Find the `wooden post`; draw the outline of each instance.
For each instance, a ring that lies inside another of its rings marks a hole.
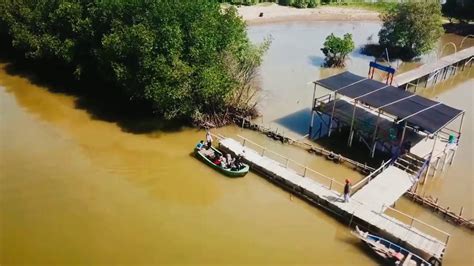
[[[315,114],[314,108],[311,113],[312,113],[310,123],[308,135],[309,139],[312,139],[313,126],[314,118],[314,112]]]
[[[305,177],[306,176],[307,168],[306,166],[304,169],[303,177]]]
[[[246,141],[246,139],[243,139],[243,143],[242,146],[245,147]]]
[[[373,134],[372,143],[371,158],[374,158],[376,146],[376,139],[378,127],[380,117],[381,113],[381,110],[379,110],[376,122],[375,128]]]
[[[355,114],[357,105],[357,99],[354,104],[354,106],[352,116],[351,125],[348,141],[348,146],[351,147],[352,143],[352,141],[354,133],[353,129],[354,127]]]
[[[441,171],[444,172],[445,168],[446,165],[448,161],[447,156],[448,158],[448,154],[447,151],[444,151],[443,154],[443,161]]]
[[[355,212],[352,212],[351,217],[349,224],[349,228],[351,225],[353,219],[354,213]]]
[[[328,133],[328,137],[332,136],[331,135],[332,129],[333,116],[334,116],[335,107],[337,99],[337,94],[335,91],[334,97],[332,110],[329,123]]]
[[[423,180],[422,185],[423,183],[423,189],[424,191],[425,184],[427,181],[428,176],[429,174],[430,166],[430,162],[428,162],[427,165],[425,174]]]
[[[311,111],[312,109],[311,122],[310,120],[309,135],[309,139],[313,138],[312,137],[313,126],[314,116],[314,111],[316,103],[315,92],[316,94],[316,88],[317,84],[315,82],[314,84],[313,97]]]
[[[434,140],[432,149],[430,154],[429,157],[427,164],[427,171],[425,175],[425,177],[423,181],[423,186],[426,183],[429,171],[432,158],[436,143],[436,142],[438,138],[438,134],[437,132],[434,136]]]
[[[436,172],[437,172],[440,160],[439,156],[436,161],[435,168],[434,169],[433,176],[435,176]]]
[[[452,163],[453,163],[456,151],[456,149],[450,149],[449,151],[451,154],[450,158],[448,163],[450,164],[448,165],[452,165]]]
[[[402,134],[400,142],[400,148],[403,144],[403,142],[405,137],[407,122],[407,121],[406,119],[403,127],[403,129]]]
[[[459,128],[458,136],[456,146],[457,144],[455,151],[454,149],[452,157],[450,163],[451,166],[453,162],[456,154],[457,148],[457,147],[459,144],[463,123],[465,112],[463,112],[461,118],[461,120]]]
[[[334,179],[331,179],[329,189],[330,191],[332,188],[332,187]]]

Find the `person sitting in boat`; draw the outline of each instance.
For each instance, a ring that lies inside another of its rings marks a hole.
[[[227,164],[227,168],[232,168],[232,167],[234,164],[234,160],[231,156],[230,154],[226,154]]]
[[[236,169],[236,170],[240,170],[243,167],[242,162],[242,156],[240,153],[234,160],[234,165]]]
[[[203,140],[199,140],[201,141],[196,145],[196,149],[199,150],[203,149],[204,147],[204,141]]]
[[[215,165],[219,165],[220,167],[221,163],[221,157],[215,156],[213,162]]]
[[[227,168],[227,162],[226,158],[222,155],[220,157],[220,166],[224,168]]]

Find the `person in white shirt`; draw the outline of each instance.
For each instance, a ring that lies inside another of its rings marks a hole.
[[[211,148],[213,139],[211,135],[209,129],[206,133],[207,149],[210,149]]]

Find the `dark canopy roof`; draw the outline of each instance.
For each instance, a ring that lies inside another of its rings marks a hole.
[[[387,113],[395,116],[400,120],[404,119],[409,123],[417,126],[430,133],[434,133],[444,127],[459,115],[462,111],[432,100],[419,96],[407,91],[386,84],[381,82],[365,78],[348,72],[344,72],[325,79],[316,81],[315,83],[328,89],[350,98],[355,99],[374,108],[378,108]]]

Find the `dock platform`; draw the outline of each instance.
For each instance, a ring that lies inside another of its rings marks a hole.
[[[407,84],[425,77],[439,73],[444,69],[446,70],[452,66],[457,65],[460,63],[464,65],[466,63],[474,56],[474,47],[470,47],[459,51],[459,52],[443,57],[433,63],[425,64],[419,67],[407,72],[403,73],[399,75],[395,76],[395,84],[399,87],[405,86]]]
[[[416,182],[412,176],[394,166],[390,166],[384,171],[354,194],[348,203],[343,202],[343,184],[321,174],[318,180],[306,173],[317,171],[305,168],[302,175],[288,166],[288,159],[283,163],[265,156],[271,152],[260,146],[256,145],[262,152],[249,148],[249,141],[241,143],[231,138],[224,138],[219,141],[221,149],[234,155],[241,154],[246,162],[250,165],[252,170],[262,175],[271,181],[307,200],[324,207],[352,221],[362,222],[372,229],[377,229],[378,233],[419,252],[427,258],[433,257],[441,261],[450,235],[439,230],[447,236],[446,241],[442,241],[414,227],[412,223],[416,221],[423,225],[421,221],[411,218],[411,224],[406,224],[384,213],[384,212]]]

